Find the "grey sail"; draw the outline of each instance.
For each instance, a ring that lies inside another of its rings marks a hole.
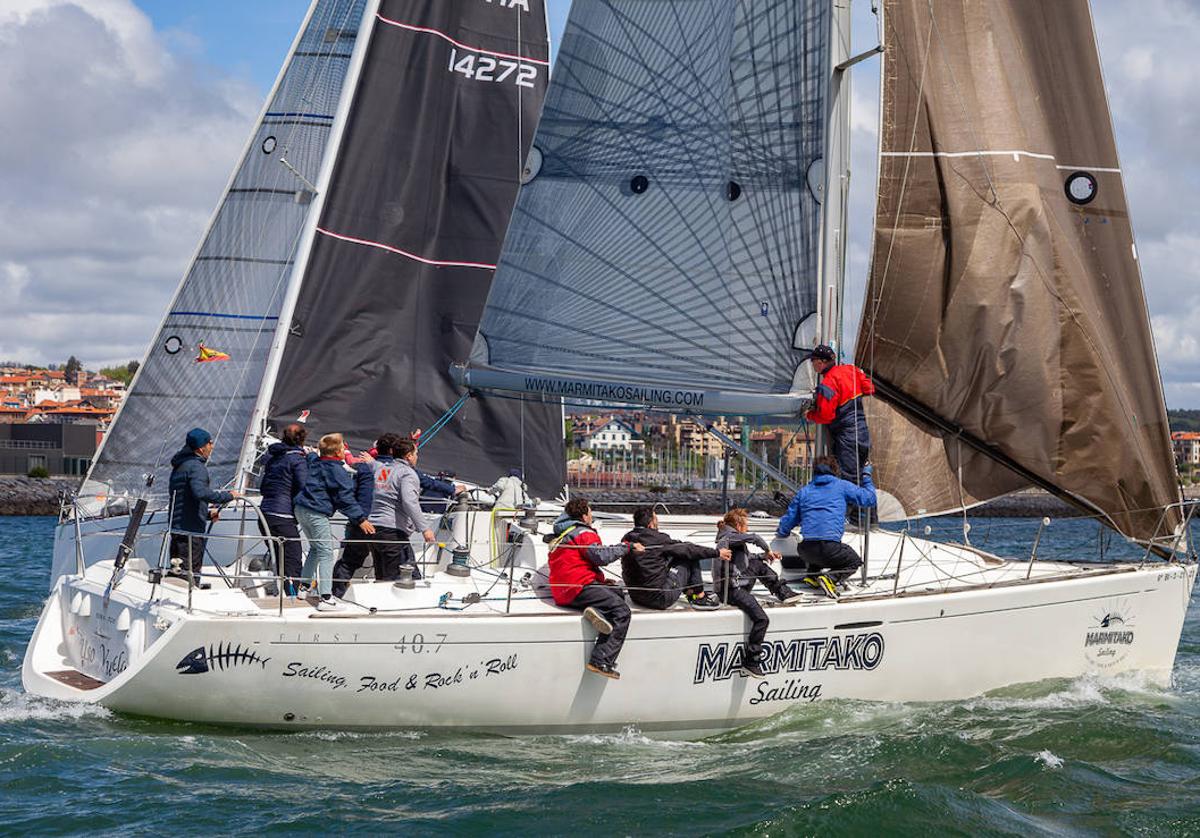
[[[94,498],[135,494],[160,501],[166,496],[169,461],[188,429],[199,424],[216,435],[216,448],[209,464],[216,485],[231,481],[261,383],[300,238],[327,146],[366,0],[316,0],[204,238],[145,357],[129,395],[108,434],[80,494]],[[197,363],[200,343],[230,356],[228,360]]]
[[[594,0],[573,4],[518,200],[464,380],[470,385],[532,393],[703,410],[717,409],[750,412],[795,409],[794,375],[815,335],[820,241],[820,189],[829,73],[830,3],[789,0]]]

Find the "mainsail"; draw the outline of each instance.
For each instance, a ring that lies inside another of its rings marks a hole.
[[[885,0],[880,168],[874,255],[855,360],[875,377],[888,404],[877,403],[871,417],[878,482],[901,502],[907,514],[931,514],[959,508],[1029,485],[1040,485],[1094,513],[1127,535],[1147,540],[1168,535],[1179,522],[1179,497],[1157,364],[1087,0],[984,2],[977,0]]]
[[[684,411],[749,413],[794,411],[809,388],[796,386],[796,373],[817,333],[820,219],[830,73],[831,3],[790,0],[590,0],[573,4],[521,190],[464,383],[527,394],[656,405]]]
[[[383,0],[295,306],[277,380],[270,392],[269,420],[277,427],[308,410],[310,432],[340,431],[364,447],[381,432],[428,428],[460,398],[448,368],[469,353],[512,209],[550,71],[544,2],[450,3],[443,0]],[[493,396],[471,399],[421,451],[423,469],[448,468],[473,481],[491,481],[511,467],[522,467],[533,491],[552,494],[565,483],[562,415],[560,403],[532,404]]]
[[[170,459],[191,427],[204,426],[216,436],[217,444],[210,466],[215,482],[226,483],[234,477],[239,449],[260,387],[292,267],[331,132],[363,14],[365,0],[319,0],[313,4],[201,244],[148,351],[116,421],[109,430],[80,494],[103,500],[112,495],[143,496],[162,502],[166,495]],[[215,363],[195,363],[201,342],[219,348],[231,358]]]

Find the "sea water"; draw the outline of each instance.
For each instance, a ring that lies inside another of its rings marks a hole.
[[[631,729],[619,734],[521,738],[400,731],[382,734],[333,732],[261,733],[121,717],[101,709],[26,696],[20,685],[20,663],[46,592],[53,518],[0,518],[0,833],[86,833],[115,835],[394,832],[409,834],[854,834],[1183,834],[1200,832],[1200,613],[1190,608],[1171,689],[1152,686],[1136,675],[1038,683],[959,702],[923,705],[806,701],[775,717],[697,742],[657,741]],[[1028,557],[1038,520],[976,519],[970,540],[1003,555]],[[1096,555],[1099,532],[1094,522],[1058,521],[1045,531],[1038,554],[1050,559]],[[1105,547],[1109,557],[1141,555],[1116,538]],[[935,535],[961,536],[961,521],[942,520]]]

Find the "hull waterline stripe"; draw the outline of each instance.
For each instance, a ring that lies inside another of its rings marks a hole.
[[[450,261],[429,259],[393,246],[377,242],[344,235],[317,227],[316,231],[321,234],[339,240],[379,249],[414,260],[421,263],[437,267],[463,267],[495,270],[496,265],[492,264],[458,261]]]
[[[470,51],[523,62],[549,67],[549,61],[486,49],[463,43],[438,30],[426,27],[417,26],[396,21],[377,14],[378,20],[392,26],[415,32],[435,35],[456,46]]]

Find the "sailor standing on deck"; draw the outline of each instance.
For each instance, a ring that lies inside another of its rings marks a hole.
[[[170,557],[181,561],[182,571],[170,570],[168,576],[183,576],[187,574],[198,587],[206,588],[211,586],[201,582],[200,575],[207,540],[204,536],[209,521],[217,521],[218,509],[209,509],[209,504],[222,505],[242,496],[239,492],[215,490],[211,488],[207,462],[213,450],[214,444],[212,435],[198,426],[187,433],[184,447],[171,459],[172,471],[169,482],[171,509]]]
[[[816,424],[828,426],[831,446],[844,479],[861,484],[861,473],[869,458],[871,441],[861,398],[875,394],[874,384],[864,371],[851,364],[837,364],[834,350],[826,345],[818,345],[812,352],[811,361],[816,372],[821,376],[814,393],[813,406],[806,414],[807,419]]]

